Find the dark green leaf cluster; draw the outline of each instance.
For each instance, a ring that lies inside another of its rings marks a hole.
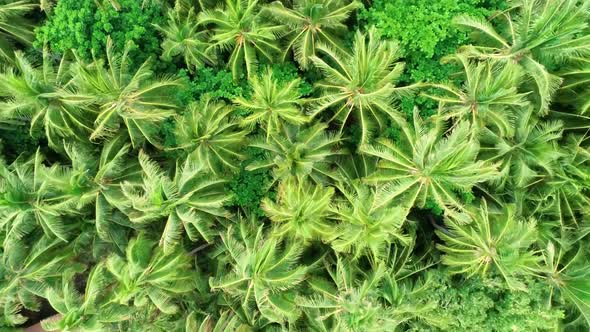
[[[91,1],[59,0],[53,9],[45,24],[36,30],[36,43],[39,47],[47,43],[54,52],[62,54],[74,49],[79,56],[86,60],[91,60],[93,56],[103,57],[108,35],[112,38],[114,46],[116,52],[122,52],[126,44],[130,42],[133,62],[140,63],[151,56],[159,55],[160,38],[154,25],[163,22],[164,9],[163,4],[155,1],[118,0],[108,1]]]
[[[426,324],[419,324],[418,330],[429,331],[451,330],[456,331],[542,331],[560,328],[555,323],[565,317],[562,310],[546,306],[546,300],[551,297],[550,291],[543,282],[532,280],[527,281],[527,292],[515,292],[508,289],[502,288],[502,282],[497,280],[482,280],[477,278],[458,281],[441,271],[428,276],[427,282],[433,291],[421,293],[416,301],[431,302],[440,304],[434,312],[443,320],[451,322],[450,326],[445,329],[438,329]]]
[[[483,18],[489,16],[495,9],[502,9],[507,6],[504,1],[492,0],[445,0],[437,1],[419,0],[415,1],[393,0],[375,0],[360,16],[370,25],[375,25],[380,33],[385,37],[398,40],[404,52],[408,68],[406,81],[437,81],[451,79],[450,75],[453,71],[452,67],[442,65],[438,62],[443,56],[454,53],[458,47],[468,42],[468,34],[452,24],[452,19],[456,16],[462,14]]]

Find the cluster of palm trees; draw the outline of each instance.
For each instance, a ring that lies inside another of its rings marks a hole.
[[[434,329],[451,330],[460,323],[439,321],[433,311],[440,303],[415,301],[413,294],[428,289],[429,270],[441,269],[464,278],[499,278],[510,291],[526,292],[529,279],[543,280],[552,293],[546,304],[568,314],[552,328],[590,325],[590,274],[588,236],[590,232],[590,152],[587,141],[590,80],[590,2],[575,0],[516,0],[509,9],[488,20],[469,17],[456,17],[456,25],[473,30],[473,43],[443,59],[459,71],[449,82],[419,82],[398,87],[403,68],[403,52],[395,42],[381,39],[374,28],[360,29],[346,37],[348,20],[363,4],[344,0],[300,0],[265,3],[255,0],[227,0],[214,6],[185,0],[167,8],[168,23],[158,27],[163,38],[161,61],[180,61],[189,70],[226,64],[236,80],[246,76],[252,92],[228,101],[205,96],[186,104],[176,93],[187,86],[183,79],[154,72],[154,58],[138,65],[108,39],[105,58],[86,63],[73,53],[55,57],[46,47],[39,62],[14,49],[13,41],[27,46],[35,35],[23,14],[38,6],[26,0],[0,5],[0,54],[5,64],[0,73],[0,121],[27,123],[33,132],[41,131],[56,156],[44,156],[40,151],[0,164],[0,307],[4,312],[0,325],[15,326],[26,322],[25,311],[39,311],[45,300],[59,315],[43,322],[46,330],[128,330],[247,331],[251,330],[386,331],[411,329],[416,321],[425,322]],[[267,169],[273,179],[260,205],[265,217],[232,206],[227,184],[247,157],[248,147],[263,156],[245,165],[247,171]],[[301,70],[321,73],[310,98],[299,91],[300,80],[280,81],[270,68],[256,69],[259,61],[282,62],[293,57]],[[437,114],[425,119],[416,108],[409,116],[396,108],[398,99],[417,93],[438,103]],[[175,146],[164,146],[160,126],[166,118],[175,122]],[[436,232],[436,245],[420,237],[423,232]]]

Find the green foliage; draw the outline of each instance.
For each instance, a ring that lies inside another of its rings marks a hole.
[[[322,72],[325,77],[323,81],[318,82],[316,86],[322,93],[315,103],[312,109],[313,115],[333,109],[334,114],[329,121],[336,120],[341,124],[341,130],[348,122],[353,120],[359,123],[361,130],[360,145],[365,144],[369,138],[371,133],[384,129],[387,117],[395,119],[400,118],[398,111],[393,107],[392,100],[411,93],[412,87],[395,87],[405,65],[398,61],[401,55],[397,43],[389,41],[381,41],[373,28],[366,34],[357,31],[354,40],[353,51],[349,54],[333,49],[328,46],[318,46],[318,52],[326,56],[325,60],[317,56],[312,56],[311,60]]]
[[[7,0],[2,0],[0,3],[0,61],[10,61],[14,54],[12,44],[16,42],[26,46],[31,46],[34,40],[35,36],[33,32],[34,24],[25,16],[34,10],[38,6],[34,1],[26,0],[15,1]]]
[[[310,65],[310,58],[315,55],[317,46],[322,44],[337,49],[343,50],[340,35],[347,30],[344,22],[348,18],[352,11],[360,7],[360,2],[354,1],[348,2],[335,0],[327,1],[305,0],[295,0],[292,9],[284,6],[281,2],[276,1],[266,8],[279,24],[286,24],[289,28],[288,46],[284,51],[283,59],[287,57],[289,51],[292,49],[295,58],[303,69],[307,69]]]
[[[294,80],[299,80],[298,90],[301,96],[307,96],[311,94],[313,90],[313,86],[309,83],[307,79],[301,78],[296,65],[292,62],[282,62],[284,63],[272,64],[271,66],[272,72],[272,76],[279,82],[284,84],[290,82]]]
[[[575,0],[514,0],[507,3],[481,0],[403,1],[364,1],[365,11],[357,1],[323,0],[266,1],[246,0],[116,0],[13,2],[0,0],[0,171],[0,330],[16,330],[39,322],[49,331],[270,331],[587,331],[590,324],[590,152],[588,102],[589,24],[590,2]],[[29,47],[33,36],[44,51]],[[509,8],[486,19],[495,8]]]
[[[468,35],[452,24],[452,19],[460,13],[482,18],[491,14],[495,8],[505,7],[504,1],[464,0],[443,0],[439,1],[417,0],[412,1],[396,0],[374,0],[368,9],[362,12],[362,18],[366,20],[368,25],[375,25],[379,33],[384,37],[399,41],[407,63],[408,75],[404,80],[421,81],[433,81],[446,80],[453,71],[452,67],[441,65],[438,61],[445,55],[453,54],[457,48],[468,41]]]
[[[298,125],[302,125],[310,120],[300,111],[301,96],[298,90],[300,83],[299,79],[292,79],[291,81],[280,84],[274,76],[271,68],[267,68],[266,72],[260,77],[253,77],[251,80],[251,86],[252,94],[247,99],[243,97],[238,97],[234,102],[240,107],[245,109],[248,114],[242,121],[242,126],[252,126],[257,123],[266,133],[267,140],[271,135],[278,132],[284,124]]]
[[[213,102],[206,96],[200,102],[191,104],[182,117],[177,120],[176,131],[176,148],[188,152],[192,158],[205,164],[211,172],[216,173],[224,169],[237,170],[236,160],[244,159],[241,149],[245,144],[247,132],[238,128],[238,122],[232,118],[234,110],[231,106],[227,106],[222,102]]]
[[[112,38],[115,52],[121,53],[128,44],[130,44],[131,58],[134,63],[139,64],[158,52],[160,42],[154,24],[159,24],[163,22],[162,4],[155,1],[120,0],[112,1],[91,1],[59,0],[45,24],[36,31],[37,45],[40,46],[47,43],[53,51],[62,54],[74,48],[77,54],[85,60],[91,60],[93,54],[98,57],[104,56],[108,35]]]
[[[206,9],[199,14],[198,23],[204,26],[213,25],[210,50],[232,51],[227,64],[235,81],[243,75],[245,66],[245,73],[248,78],[255,74],[259,57],[265,58],[269,61],[274,61],[273,53],[279,53],[279,49],[276,40],[283,29],[283,25],[271,25],[268,20],[261,18],[258,4],[258,0],[226,0],[224,4],[213,10]]]
[[[262,169],[251,171],[246,170],[244,166],[242,165],[239,170],[230,181],[228,186],[232,196],[232,198],[229,205],[236,206],[240,208],[247,213],[253,214],[260,217],[263,216],[263,212],[260,206],[261,200],[265,197],[272,197],[269,189],[272,184],[273,180],[269,170]]]
[[[447,330],[460,331],[538,331],[550,330],[559,326],[559,320],[564,319],[564,312],[558,308],[548,306],[546,300],[550,295],[550,291],[545,283],[531,279],[526,281],[527,291],[515,291],[499,286],[502,282],[496,279],[485,281],[479,278],[458,281],[445,274],[444,270],[428,276],[429,288],[436,291],[420,293],[418,301],[431,301],[439,304],[432,314],[452,323],[445,330],[430,326],[419,320],[415,322],[419,330],[428,331],[443,331]]]
[[[200,68],[195,71],[194,78],[191,82],[187,90],[190,91],[190,95],[196,99],[199,99],[202,95],[207,94],[213,99],[222,98],[229,100],[232,100],[237,97],[245,94],[248,89],[247,82],[243,81],[234,81],[231,72],[221,69],[217,69],[206,67]]]

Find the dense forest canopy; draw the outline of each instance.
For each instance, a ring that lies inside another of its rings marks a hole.
[[[16,331],[40,322],[45,331],[507,331],[589,331],[590,317],[590,1],[586,0],[70,0],[0,0],[0,327],[2,331]]]

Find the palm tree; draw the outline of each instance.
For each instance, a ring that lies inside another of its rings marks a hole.
[[[448,218],[445,223],[449,230],[445,231],[436,230],[437,235],[445,242],[436,246],[445,254],[442,259],[443,264],[448,265],[453,273],[460,273],[469,276],[480,275],[484,276],[494,274],[504,278],[510,288],[522,289],[526,286],[519,281],[519,277],[532,274],[536,271],[541,257],[531,248],[537,239],[536,224],[534,220],[522,221],[515,215],[513,206],[503,206],[500,211],[489,211],[487,204],[484,200],[470,224],[461,224]]]
[[[281,238],[294,239],[300,241],[304,244],[310,241],[320,239],[326,241],[330,239],[334,233],[334,224],[328,220],[331,215],[330,207],[332,198],[334,195],[334,188],[310,183],[303,181],[298,181],[293,178],[283,180],[279,185],[276,202],[266,197],[262,201],[261,207],[265,213],[274,224],[273,234]]]
[[[53,287],[46,290],[44,295],[52,306],[60,315],[49,318],[42,321],[42,326],[45,331],[49,331],[98,330],[108,328],[113,323],[130,319],[134,310],[130,307],[116,303],[108,303],[109,297],[112,293],[103,291],[108,285],[107,272],[104,263],[100,262],[90,272],[87,279],[84,294],[79,294],[73,281],[75,276],[75,271],[70,270],[65,272],[61,283]]]
[[[39,66],[26,59],[21,52],[16,52],[14,58],[14,67],[0,74],[0,94],[7,99],[0,104],[2,118],[13,120],[30,120],[31,134],[40,127],[43,129],[50,145],[58,150],[63,139],[75,139],[81,141],[87,141],[88,134],[92,131],[92,122],[95,116],[94,112],[90,107],[95,98],[91,95],[81,93],[72,87],[67,56],[63,56],[56,67],[48,51],[46,48],[43,53],[43,63]]]
[[[590,161],[590,154],[585,146],[587,137],[580,135],[569,135],[566,140],[556,143],[562,146],[561,157],[555,162],[548,163],[552,173],[545,174],[537,184],[523,190],[527,193],[522,197],[523,209],[529,215],[535,215],[545,223],[552,221],[557,221],[557,226],[564,230],[571,228],[579,230],[583,226],[585,217],[590,211],[590,197],[587,193],[590,189],[590,179],[586,170]],[[551,151],[547,145],[555,148],[555,141],[549,141],[544,147],[539,141],[540,150],[534,150],[536,155],[546,156]]]
[[[235,111],[233,107],[220,101],[213,101],[206,95],[199,102],[190,104],[182,116],[177,118],[176,133],[177,146],[173,148],[189,152],[190,157],[203,163],[214,174],[218,174],[225,169],[235,171],[239,169],[237,160],[245,158],[241,150],[246,143],[247,130],[240,130],[238,121],[231,116]]]
[[[289,177],[295,177],[301,181],[308,178],[319,184],[329,177],[333,177],[329,168],[329,159],[333,156],[343,153],[336,149],[341,140],[339,135],[325,132],[327,125],[319,123],[311,127],[300,130],[299,127],[289,126],[283,126],[280,133],[271,134],[268,140],[260,139],[250,145],[266,152],[264,159],[255,161],[247,166],[246,170],[253,170],[267,168],[271,168],[275,179],[285,179]]]
[[[259,5],[258,0],[225,0],[225,4],[213,10],[203,10],[198,17],[198,24],[205,26],[212,26],[211,45],[208,49],[218,49],[222,51],[232,51],[227,65],[232,71],[234,79],[238,79],[243,71],[243,66],[246,65],[246,73],[248,78],[252,77],[257,71],[258,56],[261,56],[273,62],[273,53],[279,53],[280,49],[277,44],[277,38],[285,28],[281,25],[272,25],[259,17]]]
[[[338,256],[335,263],[325,261],[325,268],[331,280],[327,280],[320,277],[312,277],[307,281],[314,294],[307,298],[299,298],[298,303],[306,314],[306,322],[314,331],[375,331],[379,332],[394,331],[403,320],[394,307],[384,306],[380,297],[379,286],[385,274],[385,268],[383,264],[375,267],[369,272],[362,271],[354,262]]]
[[[439,95],[422,94],[440,103],[439,117],[444,120],[453,118],[470,120],[474,128],[482,128],[486,126],[491,126],[499,131],[501,136],[513,136],[514,110],[527,106],[526,93],[519,93],[518,88],[523,78],[522,68],[511,62],[504,63],[492,60],[481,62],[470,61],[463,53],[447,58],[447,61],[457,61],[463,68],[464,76],[464,85],[461,89],[449,84],[432,84],[433,87],[440,89],[443,93]]]
[[[278,22],[287,25],[290,31],[288,37],[288,43],[283,54],[284,60],[292,48],[296,60],[298,61],[302,69],[308,69],[310,65],[310,57],[315,56],[316,47],[321,44],[337,49],[344,53],[342,46],[343,42],[341,38],[342,34],[348,31],[345,22],[353,11],[361,7],[361,3],[355,0],[345,5],[349,1],[335,0],[295,0],[292,8],[285,7],[282,2],[276,1],[265,8],[275,19]]]
[[[411,238],[402,230],[408,211],[401,207],[383,207],[373,208],[376,197],[375,189],[355,181],[346,186],[341,184],[337,186],[344,197],[333,206],[334,220],[340,221],[331,245],[336,252],[348,254],[355,260],[366,254],[375,266],[379,260],[385,259],[387,250],[394,241],[404,245],[409,245]]]
[[[21,325],[28,319],[20,313],[22,308],[32,311],[39,311],[41,307],[40,298],[45,296],[45,291],[52,285],[61,282],[66,268],[79,269],[81,264],[75,262],[75,257],[71,252],[71,248],[63,246],[61,239],[43,236],[31,238],[30,247],[23,241],[15,241],[9,246],[2,246],[2,259],[0,263],[0,274],[2,278],[0,282],[0,308],[4,309],[4,319],[8,321],[13,325]]]
[[[587,22],[590,15],[586,4],[576,0],[518,0],[510,10],[501,15],[507,22],[507,29],[495,29],[491,23],[483,20],[467,16],[459,16],[454,20],[457,25],[475,30],[483,37],[481,46],[465,46],[462,51],[479,58],[493,58],[505,61],[514,61],[524,68],[524,72],[534,80],[538,91],[540,102],[539,112],[546,113],[553,94],[562,82],[560,78],[550,73],[547,68],[555,64],[561,64],[576,56],[590,54],[590,36],[584,33],[587,28]]]
[[[392,103],[397,97],[409,94],[413,87],[395,87],[395,83],[402,74],[404,64],[398,61],[401,55],[398,44],[392,41],[383,41],[378,38],[376,30],[372,27],[366,35],[358,31],[355,35],[353,49],[350,54],[344,53],[325,45],[319,45],[316,50],[326,56],[326,60],[314,55],[310,58],[316,67],[320,69],[326,78],[315,85],[323,94],[315,100],[315,105],[311,107],[311,115],[315,116],[327,109],[334,109],[335,112],[330,121],[337,120],[341,123],[341,132],[353,112],[355,116],[354,120],[361,128],[360,144],[366,144],[372,131],[384,129],[388,123],[388,119],[393,119],[399,121],[403,118],[395,108]]]
[[[590,324],[590,299],[587,297],[590,292],[590,282],[587,280],[590,273],[588,262],[588,251],[582,246],[578,246],[568,250],[561,247],[556,248],[554,244],[549,242],[543,253],[544,269],[544,277],[549,284],[552,290],[551,294],[561,295],[562,298],[566,300],[568,307],[572,307],[581,314],[580,318],[584,320],[585,324]],[[573,243],[568,244],[570,247]]]
[[[137,237],[131,240],[127,247],[125,258],[115,255],[109,256],[105,262],[106,269],[113,275],[115,283],[112,302],[127,305],[131,304],[140,307],[150,302],[165,314],[174,314],[180,309],[174,298],[181,294],[188,294],[196,288],[196,272],[192,266],[193,258],[180,247],[165,254],[163,249],[157,246],[157,242],[147,237],[144,233],[140,233]]]
[[[576,112],[582,115],[588,115],[590,112],[590,94],[588,88],[590,81],[590,59],[582,57],[577,57],[570,59],[570,63],[562,70],[558,73],[564,80],[559,98],[559,103],[569,104],[573,105]]]
[[[11,61],[14,55],[12,43],[15,41],[26,46],[31,46],[35,38],[33,30],[34,25],[24,16],[39,6],[32,1],[28,0],[11,1],[3,0],[0,3],[0,59],[6,61]]]
[[[197,19],[193,8],[185,12],[180,10],[168,10],[168,23],[164,26],[157,26],[160,31],[164,36],[164,40],[162,43],[163,52],[162,57],[166,62],[177,56],[182,56],[187,67],[191,71],[206,64],[215,64],[214,56],[208,52],[207,48],[206,33],[198,30]]]
[[[375,146],[369,145],[361,146],[361,151],[366,154],[380,158],[378,169],[375,173],[364,179],[368,182],[379,184],[377,195],[372,208],[387,206],[393,202],[397,202],[407,208],[414,206],[424,207],[429,200],[433,201],[450,216],[457,218],[464,218],[456,212],[465,212],[465,204],[458,198],[457,193],[470,191],[476,185],[494,179],[498,176],[497,166],[487,162],[476,160],[480,149],[479,142],[473,137],[470,125],[465,122],[459,122],[448,136],[442,136],[442,124],[437,121],[432,128],[428,129],[423,123],[416,110],[415,112],[413,129],[408,125],[403,126],[399,144],[386,139],[379,139]]]
[[[250,85],[252,89],[252,96],[248,98],[238,97],[235,101],[236,104],[244,108],[251,113],[242,120],[242,125],[247,125],[260,124],[265,131],[268,140],[271,133],[277,133],[284,123],[296,125],[301,125],[309,121],[308,117],[302,114],[300,107],[302,102],[300,93],[298,88],[300,83],[300,79],[292,80],[287,83],[281,83],[273,77],[272,69],[268,67],[262,77],[253,77],[250,81]]]
[[[120,224],[130,224],[122,219],[114,211],[114,207],[121,206],[122,197],[120,186],[123,181],[128,181],[136,183],[141,180],[141,169],[136,161],[128,157],[130,146],[123,135],[118,135],[104,144],[99,157],[95,158],[93,152],[83,146],[64,145],[64,149],[71,162],[71,167],[55,164],[43,172],[44,178],[44,185],[48,187],[60,188],[60,193],[46,200],[53,210],[60,211],[75,210],[79,214],[87,212],[84,208],[90,204],[94,204],[94,216],[97,234],[103,241],[116,244],[121,250],[126,243],[125,230]]]
[[[529,107],[517,113],[513,137],[503,137],[490,130],[485,130],[482,134],[482,142],[491,147],[483,148],[481,158],[493,162],[500,161],[500,171],[502,175],[497,185],[501,188],[508,183],[510,189],[517,189],[524,188],[540,180],[546,176],[552,176],[558,168],[558,160],[562,155],[558,148],[559,141],[562,136],[562,124],[557,121],[541,121],[535,117],[533,108]]]
[[[303,281],[308,269],[297,264],[303,248],[295,243],[284,243],[276,237],[265,236],[262,226],[255,227],[256,221],[242,219],[237,225],[229,227],[225,234],[221,234],[222,246],[224,250],[220,259],[227,268],[222,277],[210,278],[209,282],[212,291],[221,291],[226,295],[229,304],[238,306],[248,322],[252,321],[257,309],[265,320],[282,324],[286,322],[295,322],[300,315],[300,311],[294,302],[295,294],[292,290]]]
[[[73,206],[56,208],[51,201],[54,197],[59,197],[61,188],[47,185],[45,178],[46,166],[42,165],[42,155],[38,152],[30,160],[17,159],[9,166],[0,161],[0,187],[2,191],[0,202],[0,226],[4,233],[3,238],[3,246],[6,250],[40,227],[49,238],[57,238],[63,241],[67,241],[71,232],[72,223],[67,221],[62,217],[77,215],[78,211]]]
[[[212,177],[203,163],[189,158],[181,165],[177,165],[173,179],[169,177],[141,150],[139,156],[139,162],[143,170],[143,182],[139,185],[129,182],[124,182],[121,187],[125,200],[126,207],[123,211],[133,223],[144,224],[161,220],[167,218],[166,226],[163,231],[160,243],[166,253],[172,252],[181,239],[183,228],[192,241],[196,241],[200,236],[209,242],[213,239],[209,228],[216,217],[228,217],[222,205],[231,198],[224,191],[225,180]]]
[[[118,132],[120,127],[125,127],[134,149],[138,147],[146,140],[156,147],[161,147],[158,141],[159,122],[174,114],[178,106],[174,91],[183,85],[180,80],[168,77],[154,80],[149,59],[145,62],[135,71],[130,67],[128,52],[131,44],[127,44],[122,55],[114,55],[112,38],[108,37],[106,50],[107,64],[106,69],[102,60],[96,60],[90,65],[79,64],[75,69],[74,83],[76,87],[92,96],[96,97],[99,113],[94,122],[94,128],[89,138],[94,141],[114,136]]]

